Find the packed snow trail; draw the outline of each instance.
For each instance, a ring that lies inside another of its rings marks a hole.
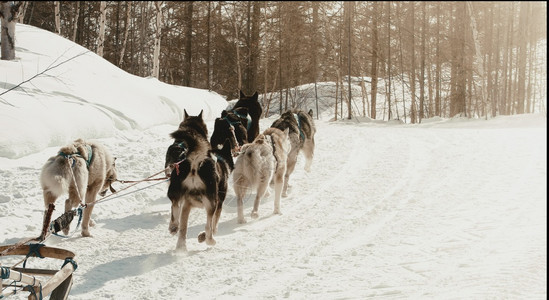
[[[254,196],[250,194],[245,200],[246,225],[236,223],[236,200],[231,186],[223,209],[214,248],[198,243],[196,237],[203,230],[206,218],[203,210],[194,208],[190,214],[187,247],[190,252],[183,254],[174,253],[176,238],[168,233],[170,202],[166,196],[167,183],[111,201],[98,204],[94,211],[97,226],[91,230],[93,238],[81,238],[78,233],[69,239],[53,237],[46,243],[76,251],[78,264],[70,299],[118,298],[123,294],[138,299],[235,299],[289,299],[437,298],[518,298],[541,299],[546,298],[546,221],[546,127],[482,127],[483,121],[416,125],[361,123],[355,121],[331,122],[317,120],[316,148],[311,173],[304,172],[304,157],[300,154],[296,169],[290,180],[289,196],[281,201],[282,215],[272,215],[274,192],[260,203],[258,220],[249,218]],[[129,180],[144,178],[163,168],[165,151],[171,142],[167,134],[174,128],[162,126],[143,132],[131,132],[128,136],[102,140],[116,155],[120,179]],[[29,215],[26,234],[38,232],[42,213],[40,191],[30,173],[39,171],[38,167],[25,171],[26,186],[32,186],[36,203]],[[262,119],[261,129],[268,127],[274,119]]]

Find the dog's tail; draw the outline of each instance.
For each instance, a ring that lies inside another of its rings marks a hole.
[[[67,192],[68,192],[69,188],[72,178],[70,171],[70,162],[66,159],[60,156],[56,156],[49,159],[47,163],[43,167],[41,175],[41,183],[45,192],[47,190],[57,197]]]

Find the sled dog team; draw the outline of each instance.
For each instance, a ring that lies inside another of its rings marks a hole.
[[[280,203],[281,197],[287,197],[289,179],[295,168],[299,152],[303,153],[305,158],[305,170],[309,172],[314,154],[314,136],[316,131],[311,111],[287,110],[265,130],[260,133],[259,122],[262,112],[257,93],[249,97],[240,91],[240,98],[232,109],[223,111],[220,117],[215,119],[213,132],[209,140],[207,127],[202,117],[202,111],[196,116],[190,116],[185,109],[183,122],[170,135],[174,142],[167,148],[165,160],[165,175],[170,178],[167,195],[171,202],[169,232],[178,236],[176,250],[186,251],[186,241],[188,217],[192,208],[203,208],[207,215],[205,230],[199,234],[198,241],[213,246],[216,242],[214,238],[229,184],[230,174],[237,202],[237,223],[246,223],[243,210],[243,199],[248,191],[256,194],[250,216],[257,219],[259,202],[267,193],[268,187],[272,182],[274,189],[274,214],[281,214]],[[65,213],[81,205],[85,207],[82,220],[82,236],[90,236],[89,227],[95,225],[90,217],[98,194],[103,197],[117,177],[115,159],[106,148],[95,142],[79,139],[60,149],[58,154],[50,158],[43,167],[40,178],[46,208],[40,240],[44,240],[47,234],[56,199],[67,192],[69,197],[65,202]],[[69,234],[68,225],[62,232]]]

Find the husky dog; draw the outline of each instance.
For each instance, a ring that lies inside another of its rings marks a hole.
[[[258,208],[260,200],[265,194],[271,180],[274,181],[275,196],[274,207],[274,214],[280,214],[280,199],[286,171],[287,155],[291,148],[288,127],[283,131],[276,128],[268,128],[251,143],[245,144],[235,163],[235,168],[233,172],[233,178],[234,190],[237,198],[238,216],[238,223],[246,223],[243,213],[243,199],[248,189],[256,188],[256,196],[251,214],[252,218],[258,218]]]
[[[243,125],[241,115],[237,115],[234,111],[238,111],[241,113],[247,114],[247,108],[242,107],[231,111],[223,110],[221,116],[221,117],[215,119],[213,132],[210,138],[211,149],[220,149],[228,138],[234,157],[240,152],[240,147],[247,142],[247,128]]]
[[[65,202],[65,213],[80,205],[84,206],[81,235],[85,237],[90,236],[89,227],[94,225],[90,218],[98,192],[103,197],[111,185],[111,183],[117,180],[117,173],[115,165],[115,159],[104,146],[99,143],[77,139],[72,143],[61,148],[58,155],[49,158],[42,168],[40,179],[43,192],[44,202],[47,209],[43,222],[42,234],[39,239],[44,241],[50,223],[55,201],[63,194],[68,193],[69,197]],[[62,231],[67,235],[70,227],[65,227]]]
[[[305,165],[305,170],[309,173],[314,155],[314,149],[315,145],[314,138],[316,131],[315,125],[313,119],[313,113],[312,109],[307,113],[301,110],[288,110],[281,115],[278,119],[274,121],[271,127],[277,128],[281,130],[289,129],[289,133],[291,144],[291,150],[288,155],[287,170],[285,175],[284,186],[282,196],[286,198],[290,175],[293,173],[297,161],[297,157],[300,151],[304,154],[306,160]]]
[[[263,111],[261,105],[258,100],[258,93],[256,92],[251,96],[246,96],[241,90],[240,92],[239,99],[233,107],[233,111],[238,115],[240,115],[243,119],[243,121],[247,119],[246,124],[248,138],[247,142],[251,143],[260,132],[259,127],[259,120],[261,117]],[[236,109],[242,107],[247,108],[247,115],[241,113]]]
[[[218,196],[217,207],[216,207],[212,226],[213,234],[217,234],[217,228],[220,216],[222,209],[223,203],[226,197],[228,186],[229,177],[232,172],[234,168],[234,163],[231,145],[230,141],[227,139],[223,145],[221,149],[216,148],[210,150],[210,156],[217,162],[215,164],[218,181],[217,180]],[[201,233],[198,238],[199,242],[203,242],[205,239],[205,233]]]
[[[216,160],[210,154],[210,145],[208,141],[208,134],[207,127],[202,117],[202,110],[198,116],[189,116],[185,110],[184,120],[180,124],[178,129],[170,134],[178,146],[168,149],[166,164],[171,172],[170,177],[170,182],[167,194],[172,203],[169,230],[172,235],[178,234],[176,249],[186,251],[186,240],[188,219],[191,207],[205,208],[207,216],[205,231],[199,235],[199,242],[205,241],[209,245],[216,245],[213,238],[214,224],[214,214],[218,204],[218,189],[219,177]]]

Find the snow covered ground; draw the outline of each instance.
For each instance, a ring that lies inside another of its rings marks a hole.
[[[166,182],[144,182],[124,191],[122,196],[97,203],[93,216],[97,224],[91,231],[93,237],[84,239],[74,227],[69,238],[51,236],[44,244],[74,251],[78,263],[69,299],[365,299],[547,299],[547,118],[542,114],[499,117],[488,120],[430,118],[417,125],[351,120],[331,122],[329,112],[324,112],[316,122],[317,128],[315,156],[311,173],[304,172],[302,155],[291,178],[289,196],[282,199],[282,215],[272,215],[274,194],[263,200],[256,221],[249,218],[254,195],[250,194],[245,201],[246,224],[236,223],[236,201],[231,186],[223,208],[215,247],[199,244],[196,237],[204,228],[206,218],[203,210],[195,209],[190,214],[187,245],[188,253],[175,253],[176,238],[168,233],[170,207]],[[176,128],[184,107],[194,113],[205,108],[209,133],[225,99],[204,91],[170,86],[126,74],[103,62],[92,53],[87,53],[85,61],[75,59],[55,69],[58,73],[0,96],[0,123],[3,128],[0,143],[0,245],[8,245],[39,234],[44,205],[39,180],[41,166],[65,143],[78,137],[93,138],[102,142],[116,156],[120,180],[141,180],[163,169],[166,148],[172,143],[168,134]],[[18,25],[19,62],[0,62],[0,68],[24,69],[25,79],[34,71],[44,69],[30,61],[41,50],[38,37],[62,39],[54,35],[28,26]],[[66,130],[58,123],[75,113],[78,123],[87,125]],[[1,74],[0,92],[22,80]],[[81,72],[95,83],[101,78],[111,78],[111,83],[95,84],[94,89],[79,80]],[[170,116],[162,123],[166,110],[153,110],[149,107],[162,107],[162,103],[169,103]],[[39,62],[46,65],[59,56],[44,53]],[[261,129],[268,128],[277,115],[260,121]],[[28,292],[21,292],[7,299],[26,299]],[[2,266],[9,266],[13,257],[1,257]],[[118,191],[128,184],[114,183]],[[49,111],[63,112],[48,118]],[[63,40],[68,50],[75,45]],[[53,219],[61,214],[58,208]]]

